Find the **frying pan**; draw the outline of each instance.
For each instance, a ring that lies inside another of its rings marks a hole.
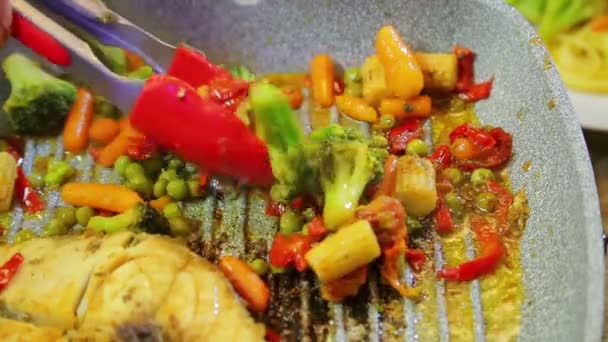
[[[600,339],[603,313],[604,265],[598,200],[586,147],[572,107],[555,67],[544,68],[550,58],[544,47],[535,43],[536,33],[517,12],[498,0],[365,1],[361,0],[289,1],[280,0],[194,1],[131,0],[107,2],[114,10],[166,41],[174,43],[183,40],[205,51],[212,60],[228,64],[241,63],[259,72],[305,70],[311,57],[318,52],[329,52],[341,65],[356,65],[372,53],[374,33],[383,24],[392,23],[416,49],[434,52],[449,51],[455,43],[474,49],[478,55],[476,69],[479,75],[495,75],[492,97],[477,104],[477,111],[482,122],[503,127],[513,133],[515,154],[510,166],[513,190],[525,188],[531,211],[521,246],[525,296],[520,341],[596,341]],[[269,280],[275,301],[266,319],[281,330],[287,340],[318,340],[331,333],[335,340],[418,340],[422,323],[415,303],[395,298],[393,304],[402,306],[403,315],[397,318],[383,315],[378,304],[384,300],[373,282],[357,302],[328,306],[318,300],[313,279],[303,274]],[[202,220],[203,249],[210,258],[216,253],[232,253],[248,257],[264,255],[276,226],[276,220],[263,215],[264,202],[252,191],[245,190],[216,198],[211,196],[187,210]],[[62,156],[62,147],[46,139],[28,140],[24,167],[29,170],[35,155]],[[470,301],[462,304],[472,306],[475,341],[486,341],[478,283],[472,282]],[[112,172],[94,167],[90,157],[71,160],[81,171],[79,178],[115,181]],[[437,339],[448,342],[450,329],[445,313],[444,286],[437,282],[437,323]],[[11,227],[10,237],[22,226],[38,229],[41,224],[22,217],[18,209]],[[51,193],[48,200],[50,208],[41,221],[49,220],[55,207],[62,204],[57,193]],[[6,96],[7,85],[2,83],[0,101]],[[531,168],[525,172],[521,165],[531,160]],[[2,53],[19,48],[12,42]]]

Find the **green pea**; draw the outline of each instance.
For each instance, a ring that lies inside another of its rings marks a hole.
[[[162,169],[164,165],[162,159],[158,156],[153,156],[149,158],[142,161],[141,162],[146,174],[152,176],[154,176],[158,174]]]
[[[250,267],[259,275],[262,276],[268,273],[269,267],[268,268],[268,263],[262,259],[258,258],[256,259],[255,259],[249,263]]]
[[[46,225],[43,230],[42,232],[42,236],[47,237],[61,235],[67,233],[68,229],[68,227],[61,219],[57,218],[52,218]]]
[[[345,70],[344,75],[344,82],[346,83],[350,83],[361,82],[362,78],[361,71],[360,73],[360,68],[356,67],[350,67]]]
[[[485,192],[478,194],[475,198],[475,203],[477,207],[481,210],[485,212],[493,212],[498,202],[497,196],[493,193],[489,192]]]
[[[22,229],[14,236],[13,243],[16,244],[29,240],[35,237],[36,236],[34,232],[28,229]]]
[[[124,172],[125,176],[124,176],[127,180],[131,181],[138,178],[143,177],[145,177],[145,171],[142,165],[136,162],[132,162],[127,165]]]
[[[471,175],[471,182],[475,185],[481,185],[485,184],[488,180],[492,180],[495,178],[493,173],[491,170],[484,168],[478,168],[473,171]]]
[[[306,208],[306,209],[302,211],[302,215],[304,218],[304,220],[308,222],[314,220],[312,219],[316,216],[314,210],[311,208]]]
[[[168,203],[163,209],[163,215],[168,219],[170,219],[183,216],[180,206],[176,203]]]
[[[166,179],[159,179],[153,186],[153,193],[154,197],[159,198],[165,195],[168,182]]]
[[[77,221],[75,216],[75,212],[74,208],[70,207],[62,207],[57,209],[55,213],[54,217],[59,220],[67,227],[71,227],[75,225]]]
[[[463,199],[454,192],[450,192],[445,195],[445,201],[447,206],[454,212],[458,214],[462,213],[463,212],[465,203]]]
[[[202,192],[200,188],[200,184],[199,180],[192,179],[187,181],[188,190],[190,198],[197,198],[202,196]]]
[[[291,210],[286,210],[280,217],[279,227],[281,232],[285,234],[290,234],[301,230],[302,226],[302,217],[295,212]]]
[[[286,273],[289,269],[286,267],[281,267],[275,266],[271,264],[269,264],[270,268],[270,272],[273,274],[282,274]]]
[[[406,153],[410,155],[417,155],[421,157],[426,156],[428,153],[428,147],[425,142],[419,139],[414,139],[410,141],[409,141],[406,146]]]
[[[407,216],[406,221],[407,225],[408,233],[412,233],[422,228],[423,228],[423,226],[421,222],[416,218],[409,216]]]
[[[186,218],[182,217],[176,217],[169,219],[169,224],[173,235],[177,235],[179,236],[188,234],[191,230],[191,226],[189,222]]]
[[[164,171],[160,174],[159,179],[163,179],[169,181],[177,180],[180,178],[177,173],[175,169],[169,169]]]
[[[184,165],[184,163],[182,160],[178,159],[171,159],[168,164],[168,169],[172,169],[177,170],[181,169]]]
[[[465,179],[463,172],[459,170],[460,169],[453,167],[451,167],[444,170],[443,173],[450,181],[453,185],[458,185],[462,183]]]
[[[127,156],[123,155],[118,158],[117,159],[114,164],[114,168],[115,172],[119,174],[121,177],[125,177],[125,171],[128,165],[132,164],[132,160]]]
[[[153,183],[149,179],[142,175],[130,179],[127,183],[127,186],[143,195],[144,198],[151,198],[153,191]]]
[[[395,124],[395,119],[393,116],[389,115],[381,115],[378,122],[376,125],[382,130],[390,130]]]
[[[378,134],[374,134],[372,137],[372,145],[376,147],[387,147],[388,145],[388,141],[386,137],[382,135]]]
[[[184,180],[179,179],[177,180],[173,180],[168,183],[167,187],[167,191],[168,195],[177,200],[181,200],[185,199],[188,195],[188,189],[186,184]]]
[[[33,187],[38,188],[40,188],[44,186],[45,182],[44,176],[41,172],[33,171],[28,178],[29,178],[30,183]]]
[[[64,161],[60,161],[54,160],[49,165],[47,172],[44,179],[46,184],[51,186],[55,185],[60,185],[64,183],[68,178],[72,176],[75,172],[74,168],[68,163]]]
[[[85,227],[87,226],[89,221],[95,214],[95,210],[89,207],[80,207],[76,209],[75,214],[76,219],[77,223]]]

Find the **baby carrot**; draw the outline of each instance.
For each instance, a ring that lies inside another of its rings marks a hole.
[[[79,88],[77,92],[76,99],[72,106],[65,123],[63,137],[64,148],[69,151],[74,152],[80,152],[84,150],[88,144],[89,126],[90,128],[93,113],[94,101],[94,97],[87,89]]]
[[[391,115],[397,119],[416,118],[426,118],[430,116],[432,107],[432,102],[430,97],[426,95],[419,95],[421,96],[416,96],[407,100],[403,100],[395,98],[386,98],[381,100],[379,109],[380,115]]]
[[[268,287],[259,276],[248,264],[237,258],[229,256],[220,258],[219,267],[222,272],[229,280],[239,295],[247,302],[250,309],[255,312],[264,312],[267,307],[270,295]]]
[[[61,196],[66,203],[76,206],[84,206],[121,213],[126,211],[132,208],[139,203],[143,202],[142,198],[135,191],[120,185],[110,184],[73,182],[65,184],[62,188]]]
[[[314,101],[324,107],[329,107],[333,104],[334,98],[333,88],[334,76],[334,65],[329,55],[325,54],[320,54],[315,56],[310,63],[310,69],[312,92]]]
[[[100,117],[95,119],[94,119],[89,130],[89,138],[94,142],[102,144],[107,144],[111,142],[120,132],[120,128],[119,124],[116,120],[109,118]]]

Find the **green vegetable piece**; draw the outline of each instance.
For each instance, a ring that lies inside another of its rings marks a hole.
[[[31,239],[35,237],[36,237],[36,235],[32,230],[23,228],[25,229],[20,230],[14,237],[13,242],[13,244],[17,244]]]
[[[415,232],[416,231],[417,231],[424,227],[423,226],[421,222],[416,218],[411,216],[407,216],[406,221],[407,229],[410,234]]]
[[[192,228],[189,221],[186,218],[182,217],[175,217],[170,219],[169,220],[169,224],[173,235],[180,236],[188,234],[191,230]]]
[[[30,182],[31,185],[36,188],[41,188],[44,186],[45,182],[45,178],[43,174],[37,171],[32,171],[28,178]]]
[[[252,82],[253,81],[255,81],[256,75],[252,72],[246,67],[242,65],[236,65],[232,67],[231,67],[229,71],[234,78]]]
[[[140,204],[123,213],[111,217],[99,216],[94,216],[89,221],[87,227],[97,231],[110,233],[129,230],[138,230],[153,234],[168,234],[172,231],[166,218],[165,218],[154,209],[145,204]]]
[[[316,214],[312,208],[307,208],[302,211],[302,216],[303,216],[305,221],[308,222],[312,221],[312,220],[316,215]]]
[[[288,272],[289,268],[287,267],[280,267],[269,264],[271,274],[283,274]]]
[[[410,141],[409,141],[406,146],[406,153],[412,155],[417,155],[421,157],[427,156],[428,152],[428,147],[425,142],[419,139],[414,139]]]
[[[269,270],[269,268],[268,264],[265,260],[259,258],[252,260],[249,264],[250,266],[258,275],[263,276],[267,274]]]
[[[61,219],[57,218],[52,218],[46,225],[43,230],[42,232],[42,236],[47,237],[55,236],[60,235],[67,233],[68,229],[68,225],[65,224]]]
[[[202,193],[199,180],[195,179],[192,179],[187,181],[187,182],[189,197],[194,198],[198,198],[202,196]]]
[[[180,178],[177,173],[175,169],[169,169],[164,171],[160,174],[159,179],[161,179],[169,181],[177,180]]]
[[[127,186],[143,195],[144,198],[151,198],[153,191],[153,183],[149,179],[142,175],[140,175],[132,178],[127,182]]]
[[[141,162],[142,167],[143,167],[146,174],[152,177],[156,176],[163,168],[164,167],[162,159],[157,155],[156,155],[142,161]]]
[[[460,169],[453,167],[451,167],[444,170],[443,173],[450,181],[453,185],[458,185],[462,184],[465,179],[463,172],[459,170]]]
[[[45,181],[46,185],[51,186],[57,186],[62,184],[68,180],[75,172],[74,168],[67,162],[63,161],[54,160],[49,163],[47,173],[45,176]]]
[[[288,209],[281,215],[279,225],[280,232],[285,234],[289,234],[297,232],[301,230],[303,222],[302,217],[292,210]]]
[[[350,67],[345,70],[344,75],[344,80],[345,84],[352,83],[357,83],[362,81],[362,76],[359,67]]]
[[[39,64],[18,53],[13,53],[4,59],[2,66],[6,76],[11,85],[11,94],[2,107],[6,115],[7,120],[13,130],[19,134],[37,134],[54,133],[62,128],[65,119],[74,102],[76,94],[76,87],[70,83],[55,77],[40,68]]]
[[[93,39],[88,39],[87,41],[92,48],[94,52],[107,67],[113,72],[120,75],[125,75],[127,72],[127,57],[125,51],[121,48],[112,46],[104,45]]]
[[[168,219],[170,219],[183,216],[183,214],[180,207],[178,203],[168,203],[163,209],[163,215]]]
[[[373,126],[374,131],[382,131],[380,132],[391,130],[389,129],[393,128],[396,122],[395,118],[391,115],[381,115],[377,123],[376,122]]]
[[[477,186],[483,185],[484,184],[489,180],[494,180],[495,178],[494,174],[491,170],[484,168],[478,168],[473,171],[470,178],[472,183]]]
[[[126,169],[131,163],[132,165],[132,160],[127,156],[123,155],[118,158],[117,159],[114,164],[114,171],[122,177],[126,177]]]
[[[374,134],[372,137],[372,146],[376,147],[385,148],[388,146],[388,141],[386,137],[382,135],[378,134]]]
[[[165,195],[168,182],[166,179],[159,179],[153,186],[153,193],[154,197],[159,198]]]
[[[188,189],[186,184],[184,180],[178,179],[179,180],[174,180],[169,182],[167,186],[167,194],[173,198],[177,200],[181,200],[185,199],[188,195]]]
[[[175,159],[171,159],[168,164],[168,169],[173,169],[178,171],[182,168],[184,167],[184,163],[182,160],[174,158]]]
[[[463,199],[457,194],[454,192],[450,192],[445,195],[445,200],[446,204],[450,210],[456,214],[460,215],[464,210],[465,203]]]
[[[128,78],[142,80],[146,80],[154,75],[154,72],[152,68],[148,65],[145,65],[141,66],[137,69],[130,72],[126,75]]]
[[[61,207],[56,210],[55,217],[56,218],[62,222],[65,226],[69,228],[75,225],[77,221],[75,215],[75,209],[71,207]]]
[[[475,198],[475,203],[477,207],[481,210],[485,212],[493,212],[495,209],[498,202],[498,198],[497,198],[496,194],[489,192],[485,192],[478,194]]]
[[[77,223],[86,228],[88,224],[90,219],[95,215],[95,210],[89,207],[80,207],[75,210],[75,215]]]
[[[117,119],[121,117],[121,113],[119,109],[105,98],[101,96],[96,96],[95,100],[94,109],[94,113],[99,116],[104,117],[110,118]]]
[[[144,177],[145,177],[145,171],[142,165],[136,162],[132,162],[127,165],[125,169],[125,178],[130,181],[137,178]]]

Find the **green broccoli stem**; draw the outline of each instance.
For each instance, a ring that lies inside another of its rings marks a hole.
[[[141,210],[140,206],[137,206],[123,213],[111,217],[97,216],[92,217],[89,221],[87,227],[100,232],[112,233],[129,230],[136,226],[141,218]]]
[[[5,58],[2,64],[2,67],[6,75],[6,77],[11,83],[11,88],[18,89],[33,85],[41,84],[48,81],[54,81],[56,78],[40,68],[39,64],[21,54],[15,53]]]

